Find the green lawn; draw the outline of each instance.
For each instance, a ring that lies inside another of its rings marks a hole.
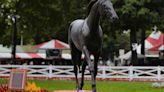
[[[151,87],[152,83],[146,82],[124,82],[108,81],[97,81],[97,88],[98,92],[164,92],[164,88],[153,88]],[[41,87],[42,88],[48,89],[51,92],[53,92],[55,90],[74,90],[75,88],[75,82],[73,81],[60,81],[44,80],[31,80],[29,81],[33,81],[37,84],[36,85]],[[85,84],[84,89],[87,90],[91,89],[90,82],[91,81],[85,81]],[[7,83],[7,80],[2,80],[1,78],[0,83],[0,84],[4,84]]]

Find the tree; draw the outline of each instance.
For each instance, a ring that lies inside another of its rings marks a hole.
[[[24,44],[31,44],[31,45],[40,43],[51,39],[54,38],[67,42],[67,40],[68,28],[71,22],[76,19],[82,19],[86,17],[87,17],[87,6],[90,0],[34,0],[1,0],[0,3],[0,36],[1,44],[10,45],[11,43],[11,22],[8,18],[7,16],[15,13],[20,16],[20,18],[17,23],[17,27],[18,31],[17,35],[18,37],[18,43],[16,44],[20,44],[21,35],[23,35],[24,39]],[[142,44],[145,37],[144,34],[145,34],[145,30],[149,30],[153,27],[151,26],[157,25],[160,30],[163,31],[164,29],[164,0],[112,0],[115,9],[119,17],[119,22],[117,23],[112,23],[108,22],[106,18],[102,18],[101,25],[103,29],[104,35],[104,51],[107,51],[107,53],[111,53],[118,52],[118,49],[123,48],[124,48],[129,51],[131,45],[127,46],[129,44],[127,37],[130,35],[126,36],[122,36],[123,30],[131,29],[131,43],[138,42],[138,41],[135,36],[139,30],[143,32],[142,42]],[[127,40],[126,41],[122,41],[119,36],[121,35],[122,39],[127,39]],[[134,64],[137,61],[133,61]],[[114,47],[116,48],[112,49],[110,49]],[[122,44],[126,44],[127,45],[122,45]]]

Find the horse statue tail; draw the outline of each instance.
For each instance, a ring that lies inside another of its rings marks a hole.
[[[71,33],[72,23],[71,23],[68,30],[68,42],[70,46],[71,44]]]

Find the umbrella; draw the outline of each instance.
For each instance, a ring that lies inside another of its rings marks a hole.
[[[53,39],[51,40],[47,42],[46,42],[33,46],[33,48],[44,49],[65,49],[69,48],[69,45],[68,44],[56,39]]]

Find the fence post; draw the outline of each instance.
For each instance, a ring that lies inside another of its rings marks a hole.
[[[53,69],[52,65],[50,65],[48,66],[49,70],[49,73],[48,78],[52,78],[52,69]]]
[[[133,68],[134,70],[133,66],[130,66],[129,69],[129,81],[132,81],[133,79]]]
[[[26,65],[24,65],[23,64],[22,69],[26,69]]]
[[[161,67],[159,65],[157,68],[157,78],[159,82],[161,79]]]
[[[103,74],[103,79],[107,78],[106,77],[106,68],[107,67],[103,66],[103,72],[102,70]]]

